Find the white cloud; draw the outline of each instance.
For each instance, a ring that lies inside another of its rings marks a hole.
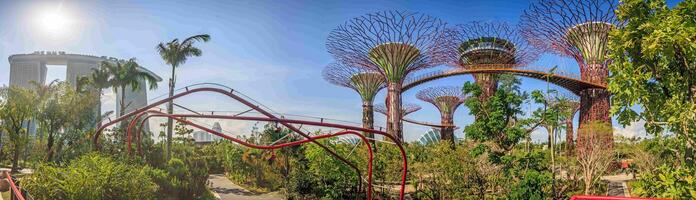
[[[616,136],[622,136],[627,138],[642,137],[647,137],[649,136],[646,131],[644,127],[645,123],[645,121],[641,120],[640,121],[634,122],[625,127],[617,126],[613,127],[613,134]]]

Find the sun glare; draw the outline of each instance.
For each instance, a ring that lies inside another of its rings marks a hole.
[[[36,22],[37,28],[43,33],[47,36],[56,37],[61,37],[67,35],[72,28],[71,25],[72,20],[66,11],[59,6],[58,8],[49,9],[39,13]]]

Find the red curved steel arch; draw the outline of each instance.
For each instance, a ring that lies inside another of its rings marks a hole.
[[[186,91],[161,100],[143,107],[121,116],[116,119],[105,124],[100,125],[95,132],[93,140],[95,150],[99,149],[98,139],[105,128],[112,125],[125,120],[139,113],[144,112],[152,108],[168,102],[175,99],[194,93],[201,92],[213,92],[225,95],[247,106],[272,119],[278,119],[277,117],[246,100],[233,93],[233,90],[228,91],[223,89],[206,87],[193,89],[189,90],[186,86]],[[359,175],[362,174],[358,167],[319,142],[312,141],[334,157],[345,163],[355,170]],[[282,125],[304,137],[310,139],[311,137],[297,128],[288,123],[281,122]]]
[[[13,196],[17,198],[19,200],[25,200],[24,196],[23,196],[21,191],[18,188],[8,171],[3,171],[3,173],[8,181],[10,185],[11,191],[11,197]]]
[[[232,89],[231,91],[215,88],[202,88],[190,89],[186,88],[186,91],[161,100],[133,111],[105,124],[99,126],[95,132],[93,140],[96,149],[99,149],[98,143],[98,139],[105,128],[135,115],[146,111],[159,105],[166,103],[171,100],[194,93],[208,91],[222,94],[234,99],[243,104],[255,110],[269,118],[251,117],[229,116],[221,116],[230,119],[235,119],[232,117],[236,117],[241,120],[246,119],[246,120],[265,121],[271,121],[278,122],[321,147],[336,158],[347,164],[356,171],[359,176],[361,174],[360,171],[356,166],[334,152],[297,128],[291,125],[291,123],[330,127],[336,128],[347,129],[356,131],[369,132],[381,135],[392,140],[399,149],[402,157],[403,162],[402,177],[400,189],[400,199],[404,199],[405,183],[406,183],[407,167],[408,166],[405,151],[400,141],[389,135],[384,132],[365,128],[330,123],[283,119],[278,118],[248,101],[234,94]],[[198,115],[191,115],[187,117],[202,117]],[[186,115],[178,115],[178,117],[186,117]],[[175,114],[173,117],[177,117]]]
[[[402,91],[403,92],[416,86],[426,82],[442,78],[459,75],[482,73],[500,74],[507,73],[523,76],[540,80],[547,81],[547,77],[549,82],[567,89],[577,95],[579,95],[581,91],[588,89],[606,89],[606,84],[599,84],[579,79],[541,71],[506,67],[501,67],[497,68],[493,67],[492,68],[470,69],[459,68],[447,70],[439,71],[412,78],[405,82]]]
[[[143,122],[147,119],[153,117],[166,117],[186,124],[223,138],[248,147],[259,149],[276,149],[303,144],[321,139],[333,137],[350,134],[358,136],[366,145],[368,154],[367,173],[367,182],[368,186],[367,191],[367,199],[371,199],[372,187],[372,174],[373,154],[371,150],[372,148],[368,139],[357,131],[349,130],[340,131],[336,133],[313,136],[306,139],[268,146],[252,144],[208,128],[197,124],[182,118],[186,117],[178,117],[175,115],[171,115],[159,112],[161,113],[149,115],[144,118]],[[131,139],[131,135],[129,130],[128,132],[128,144],[129,148],[128,150],[130,153]],[[359,175],[359,183],[363,182],[362,181]],[[359,192],[361,190],[359,185],[358,190]]]
[[[402,178],[400,188],[400,199],[404,198],[406,179],[408,169],[406,168],[408,167],[405,149],[403,147],[401,143],[397,141],[397,139],[390,135],[385,132],[376,130],[339,124],[330,123],[324,122],[318,122],[301,120],[285,119],[281,119],[279,118],[273,119],[261,117],[237,116],[217,115],[208,115],[186,114],[174,114],[169,116],[173,117],[182,118],[202,118],[223,119],[238,120],[257,121],[286,123],[299,124],[319,126],[337,128],[361,132],[370,132],[376,134],[381,135],[388,138],[393,141],[395,145],[399,148],[402,159]],[[140,127],[142,127],[143,123],[146,120],[141,120]],[[132,137],[129,130],[129,134],[128,138]],[[162,113],[158,111],[150,111],[154,112]],[[132,120],[137,120],[137,117]]]

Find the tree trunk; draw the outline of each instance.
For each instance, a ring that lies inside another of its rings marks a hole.
[[[400,83],[388,83],[388,93],[387,108],[388,112],[387,127],[387,133],[395,137],[398,141],[403,141],[402,128],[402,102],[401,93],[402,89]]]
[[[15,144],[14,147],[13,158],[12,163],[12,167],[11,172],[16,173],[14,172],[18,172],[18,163],[21,150],[18,146],[18,145]]]
[[[53,157],[53,150],[54,136],[53,132],[49,132],[48,134],[47,143],[47,150],[46,161],[51,161]]]
[[[374,115],[372,102],[364,101],[363,102],[363,109],[362,118],[363,128],[370,129],[374,129]],[[373,152],[376,152],[376,143],[374,139],[374,133],[368,132],[364,132],[364,134],[369,140],[370,138],[370,144],[372,147]]]
[[[482,91],[482,93],[479,97],[480,102],[485,102],[496,92],[497,88],[497,76],[493,74],[474,74],[474,77],[475,81]]]
[[[607,123],[611,127],[610,108],[610,100],[608,91],[601,89],[588,89],[580,92],[581,101],[579,120],[579,129],[577,139],[578,146],[584,146],[586,138],[591,137],[589,131],[584,130],[586,126],[593,122]],[[600,84],[606,84],[608,73],[607,65],[599,64],[589,64],[581,70],[582,80]],[[604,145],[608,148],[612,148],[613,144],[613,134],[609,132],[605,135],[599,136],[605,143]]]
[[[572,117],[567,119],[566,118],[565,124],[566,122],[566,152],[568,156],[572,155],[573,153],[574,142],[573,137],[574,131],[573,133],[573,128]]]
[[[169,118],[168,117],[167,123],[167,127],[166,156],[166,160],[169,160],[171,157],[172,133],[173,135],[173,119]],[[171,77],[169,81],[169,95],[170,99],[174,94],[175,80],[175,70],[176,66],[172,65]],[[173,100],[168,101],[167,109],[167,113],[169,114],[173,114]]]
[[[441,140],[446,140],[454,144],[454,131],[453,120],[451,115],[446,113],[441,113],[441,125],[445,126],[447,127],[442,127],[440,133]]]

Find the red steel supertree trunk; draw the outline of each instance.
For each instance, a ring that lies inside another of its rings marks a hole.
[[[607,47],[608,33],[618,22],[613,14],[617,3],[612,0],[540,0],[529,7],[521,17],[522,33],[530,43],[540,48],[563,56],[567,56],[575,59],[579,65],[582,80],[606,85],[608,76],[608,68]],[[606,123],[611,126],[609,94],[605,89],[588,89],[580,92],[580,113],[578,137],[578,147],[582,147],[587,137],[602,137],[609,147],[613,144],[613,137],[610,131],[598,136],[583,130],[592,122]]]
[[[403,81],[407,75],[415,71],[441,64],[444,50],[441,44],[445,41],[443,35],[445,23],[438,19],[427,15],[409,12],[393,11],[383,11],[369,14],[352,19],[334,29],[329,35],[327,42],[327,49],[338,61],[353,66],[369,68],[379,72],[385,78],[388,91],[387,98],[388,105],[387,126],[387,132],[399,139],[403,139],[401,118],[402,106],[401,93]]]
[[[369,68],[355,67],[337,62],[329,64],[324,70],[323,75],[325,80],[333,84],[351,89],[358,93],[362,101],[362,122],[363,128],[374,129],[374,119],[373,104],[375,95],[385,87],[385,79],[381,74]],[[366,133],[364,134],[369,138],[374,139],[373,133]],[[373,150],[375,150],[375,141],[371,139]]]
[[[441,139],[445,140],[454,141],[454,127],[453,115],[457,108],[462,104],[465,99],[460,87],[431,87],[420,91],[415,95],[420,100],[428,102],[432,104],[439,110],[441,117],[441,125],[445,126],[442,127],[440,133]]]
[[[499,68],[512,68],[525,65],[537,58],[539,52],[530,46],[518,32],[517,27],[511,26],[502,22],[482,22],[474,21],[464,24],[458,25],[446,32],[450,42],[446,45],[448,49],[448,60],[451,65],[466,69]],[[485,102],[488,98],[494,94],[497,88],[497,75],[493,74],[474,74],[474,78],[477,84],[482,89],[481,102]]]

